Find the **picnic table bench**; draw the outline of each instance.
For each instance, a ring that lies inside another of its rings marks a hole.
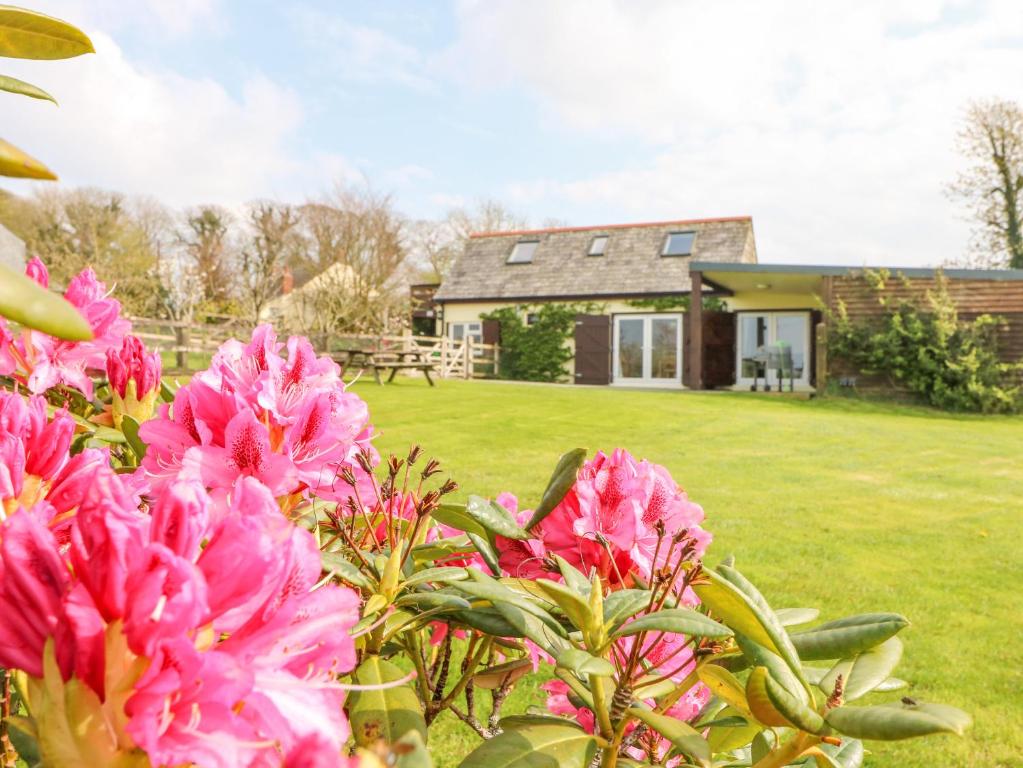
[[[382,386],[381,372],[390,371],[387,382],[391,383],[399,370],[420,370],[431,387],[435,385],[430,373],[437,370],[436,365],[428,360],[421,350],[382,350],[374,348],[346,349],[333,357],[340,364],[342,377],[349,368],[356,367],[361,371],[372,370],[376,383]]]

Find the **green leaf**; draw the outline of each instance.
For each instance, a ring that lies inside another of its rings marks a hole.
[[[502,686],[512,684],[527,674],[532,671],[532,661],[527,658],[522,658],[489,667],[478,672],[473,677],[473,682],[476,687],[491,690],[497,689]]]
[[[583,630],[588,629],[592,619],[588,603],[577,593],[564,585],[542,578],[535,581],[550,598],[558,606],[577,629]]]
[[[513,715],[502,718],[498,723],[503,731],[526,729],[538,725],[556,725],[567,726],[582,730],[582,727],[575,721],[566,718],[550,715],[527,714]]]
[[[449,567],[445,566],[425,569],[417,572],[407,578],[404,582],[404,586],[413,586],[432,581],[446,583],[461,581],[468,579],[469,575],[464,567]]]
[[[412,592],[401,596],[394,603],[396,607],[415,606],[421,609],[428,609],[444,607],[454,610],[467,610],[471,608],[470,602],[458,595],[444,591],[435,590]]]
[[[17,756],[30,768],[41,766],[42,761],[36,728],[33,720],[20,716],[12,715],[5,720],[8,727],[8,735],[12,744],[17,752]]]
[[[392,763],[388,761],[388,765],[392,764],[397,768],[433,768],[433,761],[422,737],[418,731],[410,731],[391,746]]]
[[[856,739],[843,739],[842,744],[837,746],[822,743],[821,748],[839,768],[861,768],[864,760],[864,748],[862,742]]]
[[[604,609],[605,625],[608,630],[612,630],[632,616],[646,608],[650,603],[651,594],[648,590],[630,589],[622,589],[611,593],[604,599]]]
[[[558,632],[554,631],[546,624],[535,616],[522,610],[516,606],[505,602],[495,603],[495,609],[515,630],[515,637],[525,637],[532,641],[549,655],[555,658],[563,651],[567,644],[562,638],[565,629],[559,627]]]
[[[822,717],[772,678],[766,667],[757,667],[750,673],[746,687],[746,697],[751,712],[760,722],[773,727],[792,727],[812,733],[819,733],[823,728],[824,722]]]
[[[526,636],[523,631],[508,621],[502,613],[495,608],[472,608],[467,610],[459,611],[453,614],[454,618],[470,627],[486,634],[498,637],[522,637]]]
[[[123,414],[121,421],[121,430],[133,452],[140,461],[144,458],[147,450],[147,444],[139,437],[139,423],[135,418],[128,414]]]
[[[596,657],[583,650],[570,646],[560,653],[556,660],[558,667],[570,670],[583,680],[587,680],[589,675],[595,675],[609,677],[615,673],[615,667],[605,659]]]
[[[78,341],[92,339],[91,327],[74,306],[57,294],[45,289],[33,280],[0,264],[0,315],[28,328],[32,328],[62,339]],[[0,139],[0,175],[3,175],[3,143]]]
[[[819,609],[809,608],[784,608],[782,609],[776,609],[774,612],[782,626],[786,627],[799,625],[808,623],[816,619],[820,613]]]
[[[479,496],[470,495],[465,508],[467,515],[489,532],[514,540],[523,540],[531,538],[530,534],[519,526],[512,515],[497,503]]]
[[[476,534],[478,536],[486,536],[486,529],[467,513],[466,505],[453,503],[443,503],[431,512],[431,516],[440,523],[460,531]]]
[[[904,739],[940,733],[951,733],[962,735],[971,722],[971,718],[964,712],[948,705],[904,702],[864,707],[839,707],[827,713],[824,720],[833,728],[843,734],[854,738],[887,741]]]
[[[872,691],[885,681],[898,664],[901,658],[903,647],[898,637],[891,637],[880,645],[836,663],[818,685],[826,694],[830,694],[834,689],[838,676],[842,676],[844,689],[843,698],[846,702],[854,700]]]
[[[744,715],[751,715],[743,685],[731,672],[715,664],[705,664],[697,667],[697,675],[701,682],[707,686],[713,695]]]
[[[810,700],[808,689],[792,671],[789,666],[781,657],[742,635],[737,633],[735,639],[744,656],[753,667],[762,666],[767,668],[772,678],[781,685],[792,695],[796,697],[804,704],[808,704]]]
[[[774,641],[764,626],[765,618],[760,615],[758,610],[743,592],[713,571],[704,571],[705,575],[710,579],[710,583],[694,585],[693,589],[697,594],[702,604],[734,631],[742,634],[774,653],[780,656]]]
[[[586,458],[586,450],[579,448],[568,452],[560,458],[538,505],[526,526],[528,531],[537,525],[554,510],[574,484],[578,473]]]
[[[562,575],[566,586],[584,596],[589,596],[591,586],[588,577],[559,555],[555,554],[554,558]]]
[[[701,766],[710,767],[711,752],[709,743],[698,732],[685,722],[674,718],[637,707],[629,708],[628,713],[634,716],[655,731],[669,740],[678,750]]]
[[[716,638],[732,637],[732,631],[721,624],[694,610],[681,608],[663,610],[642,616],[626,624],[614,633],[614,638],[634,635],[647,631],[661,631],[699,637]]]
[[[870,649],[892,637],[908,625],[908,621],[902,615],[891,613],[873,613],[847,617],[820,625],[809,630],[791,635],[792,643],[803,660],[817,660],[846,658]]]
[[[36,12],[11,6],[0,6],[0,56],[15,58],[42,60],[64,59],[94,52],[92,42],[82,31],[64,21]]]
[[[92,438],[106,444],[125,444],[127,441],[126,435],[119,430],[104,426],[95,426]]]
[[[455,583],[455,588],[462,591],[471,596],[482,598],[490,601],[496,607],[502,603],[514,606],[536,617],[562,637],[566,637],[567,633],[557,620],[547,611],[527,596],[506,586],[475,569],[470,569],[471,580]]]
[[[707,739],[713,753],[729,751],[748,745],[753,738],[762,730],[763,726],[749,719],[744,726],[736,727],[723,727],[711,725]],[[718,718],[735,716],[742,717],[738,710],[727,707],[718,713]]]
[[[469,539],[493,574],[499,576],[501,572],[499,561],[499,557],[494,547],[486,535],[478,535],[472,532],[467,531],[466,534]]]
[[[595,737],[571,725],[558,723],[539,723],[526,728],[508,730],[484,742],[465,757],[459,768],[536,768],[540,766],[557,766],[561,768],[588,768],[596,755],[597,745]]]
[[[164,402],[172,403],[177,390],[179,386],[176,382],[171,384],[166,378],[161,378],[160,387],[160,399]]]
[[[393,744],[412,730],[425,740],[427,733],[426,725],[416,692],[407,684],[375,690],[358,690],[350,692],[347,705],[353,736],[357,745],[370,748],[380,739]],[[353,680],[356,684],[377,686],[395,682],[406,676],[399,668],[375,655],[367,657],[354,673]]]
[[[41,100],[48,100],[56,104],[56,100],[48,93],[40,88],[31,84],[13,77],[0,75],[0,90]]]
[[[321,552],[321,563],[323,571],[335,573],[343,579],[354,586],[368,589],[372,587],[372,583],[366,575],[355,565],[338,553],[332,552]]]

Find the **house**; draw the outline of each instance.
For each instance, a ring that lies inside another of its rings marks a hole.
[[[24,243],[0,223],[0,263],[20,273],[24,270],[26,261],[26,251]]]
[[[501,307],[566,302],[589,306],[576,320],[573,360],[565,378],[580,384],[683,388],[779,388],[777,370],[770,371],[763,353],[782,348],[791,363],[784,387],[811,391],[828,372],[818,338],[823,338],[827,311],[844,302],[852,316],[864,317],[881,310],[861,271],[840,266],[758,264],[752,221],[749,216],[590,227],[570,227],[475,234],[434,297],[439,331],[455,341],[470,337],[488,344],[499,341],[500,328],[482,316]],[[986,312],[1006,318],[1001,347],[1006,360],[1023,358],[1023,270],[951,270],[944,270],[954,300],[965,318]],[[890,291],[925,291],[934,284],[935,270],[897,269],[903,280],[893,281]]]

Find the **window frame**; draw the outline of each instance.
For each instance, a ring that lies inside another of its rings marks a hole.
[[[514,244],[506,259],[506,264],[512,265],[529,264],[533,263],[537,248],[541,241],[538,239],[530,239],[528,240],[517,240]],[[531,245],[533,246],[528,259],[514,259],[515,255],[521,245]]]
[[[668,232],[662,246],[661,257],[674,258],[682,258],[692,256],[696,238],[697,232],[693,230],[679,230]],[[682,253],[680,252],[676,253],[669,252],[669,247],[673,237],[687,235],[691,236],[688,252]]]
[[[609,242],[610,235],[604,234],[597,234],[592,237],[590,245],[586,253],[587,257],[602,257],[606,255],[607,249]],[[599,240],[603,240],[603,246],[599,252],[594,252],[594,247]]]

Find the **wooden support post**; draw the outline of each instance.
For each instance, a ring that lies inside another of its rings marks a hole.
[[[825,321],[817,323],[815,330],[816,354],[815,362],[816,366],[815,375],[815,384],[817,392],[823,392],[827,384],[828,374],[828,327]]]
[[[497,342],[493,346],[493,377],[498,378],[500,373],[499,368],[500,350],[500,346]]]
[[[470,334],[465,337],[463,349],[464,351],[464,379],[471,379],[473,371],[473,338]]]
[[[446,336],[442,336],[439,349],[440,349],[440,357],[439,376],[442,378],[447,378],[448,353],[449,349],[448,340]]]
[[[686,351],[689,355],[689,369],[690,373],[688,387],[695,390],[703,389],[703,320],[702,273],[698,271],[690,271],[691,282],[690,305],[688,315],[686,319],[689,323],[689,347]]]

